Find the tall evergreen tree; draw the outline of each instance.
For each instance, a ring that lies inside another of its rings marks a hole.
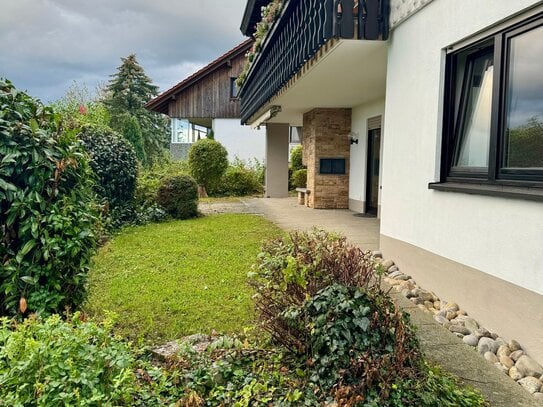
[[[141,132],[141,139],[143,143],[143,153],[138,154],[143,160],[144,164],[149,165],[161,158],[164,153],[165,142],[169,137],[169,120],[158,114],[147,110],[143,107],[149,100],[158,95],[158,88],[146,74],[144,70],[138,63],[134,54],[122,59],[122,64],[117,69],[117,73],[112,75],[107,88],[107,96],[104,102],[111,113],[111,127],[126,136],[131,133],[130,140],[137,152],[141,147],[133,144],[139,138],[134,136],[134,122],[127,119],[127,115],[136,119]]]

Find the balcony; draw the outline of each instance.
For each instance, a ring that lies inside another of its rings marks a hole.
[[[279,93],[302,69],[324,49],[332,48],[331,44],[335,40],[351,40],[384,41],[388,38],[389,0],[286,0],[280,16],[274,24],[263,43],[261,51],[253,63],[240,93],[242,123],[249,123],[273,97]]]

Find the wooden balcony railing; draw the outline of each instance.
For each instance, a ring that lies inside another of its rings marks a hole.
[[[371,40],[384,40],[388,39],[389,23],[389,0],[286,0],[282,13],[268,34],[257,57],[254,61],[240,92],[241,106],[241,120],[245,123],[297,73],[308,60],[312,58],[325,43],[332,38]]]

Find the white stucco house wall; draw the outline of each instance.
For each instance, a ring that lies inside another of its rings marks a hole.
[[[378,32],[358,19],[357,1],[353,12],[344,9],[341,17],[354,19],[354,29],[338,30],[340,24],[310,20],[318,18],[304,2],[286,2],[281,19],[304,14],[320,31],[284,48],[280,31],[268,37],[241,91],[241,116],[244,123],[268,126],[267,143],[274,154],[284,149],[288,126],[304,126],[303,143],[313,208],[347,208],[355,212],[372,213],[380,219],[380,250],[422,286],[435,291],[442,298],[456,301],[485,326],[507,338],[519,340],[533,357],[543,364],[543,150],[543,2],[531,0],[383,0],[370,3],[389,6],[388,24],[379,23]],[[285,193],[285,162],[277,162],[269,176],[278,197]],[[248,35],[262,4],[267,1],[248,1],[241,30]],[[323,172],[323,159],[342,159],[346,172],[332,174]],[[285,76],[270,84],[270,67],[285,64]],[[292,49],[297,52],[278,54],[274,49]],[[319,6],[328,7],[327,0],[318,1]],[[290,30],[294,23],[280,25]]]

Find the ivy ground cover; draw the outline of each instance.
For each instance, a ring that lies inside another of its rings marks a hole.
[[[92,316],[102,317],[109,311],[118,314],[119,333],[132,339],[142,338],[149,342],[156,343],[177,338],[194,333],[210,333],[212,329],[225,333],[239,332],[252,322],[252,312],[251,290],[247,284],[247,272],[254,262],[264,240],[279,236],[283,232],[260,216],[228,214],[182,221],[175,221],[125,229],[102,249],[95,258],[89,277],[89,298],[84,309]]]

